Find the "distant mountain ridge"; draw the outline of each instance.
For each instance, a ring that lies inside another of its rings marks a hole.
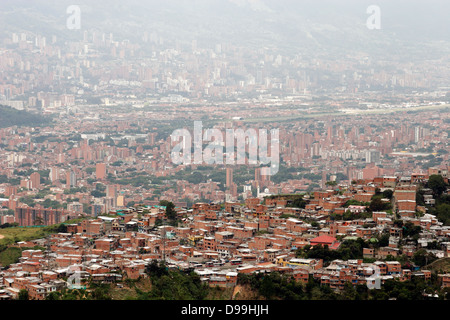
[[[244,46],[285,48],[290,51],[302,54],[307,50],[311,52],[354,53],[359,51],[369,53],[382,52],[406,53],[414,49],[419,50],[425,44],[433,45],[433,51],[439,49],[450,51],[450,21],[447,17],[450,7],[450,2],[443,0],[420,1],[416,0],[379,1],[365,0],[322,1],[304,0],[175,0],[168,1],[154,0],[130,0],[125,2],[117,0],[97,1],[80,0],[76,3],[81,7],[81,30],[77,32],[66,28],[66,8],[74,3],[69,0],[36,0],[31,2],[22,0],[2,0],[0,4],[0,29],[18,32],[26,30],[33,32],[52,34],[64,39],[81,39],[84,30],[96,30],[107,33],[113,32],[116,40],[127,38],[140,41],[145,32],[156,33],[163,38],[166,43],[181,43],[188,44],[193,40],[198,40],[199,45],[206,44],[210,45],[226,42]],[[381,8],[381,30],[370,30],[365,26],[369,15],[365,10],[375,3]]]

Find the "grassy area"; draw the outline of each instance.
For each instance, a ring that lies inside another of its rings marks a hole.
[[[17,247],[10,247],[0,252],[0,266],[5,267],[9,266],[10,264],[17,263],[22,254],[22,249]]]
[[[44,238],[48,235],[54,233],[58,232],[59,223],[58,225],[37,228],[17,227],[8,228],[0,229],[0,235],[4,235],[4,239],[0,239],[0,245],[6,245],[11,244],[22,241],[29,241]]]
[[[9,246],[19,242],[26,241],[30,241],[47,237],[50,234],[61,232],[60,228],[63,224],[56,224],[56,225],[41,227],[13,227],[0,229],[0,265],[4,267],[9,265],[12,263],[17,263],[21,255],[22,251],[29,248],[21,248]],[[42,249],[40,248],[34,247],[37,249]]]
[[[22,251],[30,249],[36,250],[40,250],[44,251],[46,249],[45,248],[37,246],[30,248],[8,247],[3,250],[0,249],[0,266],[5,267],[9,266],[11,264],[19,262],[19,259],[22,255]]]
[[[50,234],[55,233],[62,232],[58,229],[61,225],[72,224],[76,224],[86,219],[94,219],[91,217],[84,217],[66,221],[61,224],[57,224],[49,226],[41,227],[12,227],[8,228],[0,229],[0,245],[6,245],[11,244],[22,241],[29,241],[44,238]]]
[[[145,278],[133,283],[128,285],[123,281],[123,288],[113,287],[110,291],[110,295],[113,300],[135,300],[139,298],[139,295],[137,291],[150,291],[152,287],[150,278]]]
[[[27,248],[8,247],[8,246],[18,242],[26,241],[30,241],[38,239],[44,238],[51,234],[63,231],[59,228],[63,225],[61,224],[56,224],[56,225],[41,227],[13,227],[0,229],[0,266],[7,266],[12,263],[16,263],[21,256],[21,251]],[[79,219],[75,219],[65,223],[76,223],[86,218],[81,218]]]
[[[441,258],[443,259],[439,259],[423,267],[424,270],[436,271],[440,273],[449,273],[450,271],[450,258]]]
[[[123,287],[119,288],[113,285],[109,291],[110,297],[114,300],[136,300],[141,298],[140,293],[145,292],[149,292],[152,290],[152,286],[151,279],[148,277],[130,284],[123,282]],[[225,289],[216,287],[218,288],[210,288],[206,297],[206,300],[230,300],[233,294],[233,288],[227,288]]]
[[[43,228],[26,228],[15,227],[11,228],[0,229],[0,234],[4,236],[4,238],[0,240],[0,244],[10,244],[21,241],[27,241],[40,238],[45,236],[46,234]]]
[[[209,290],[208,289],[208,294],[205,299],[206,300],[231,300],[233,295],[233,292],[234,288],[222,288],[216,287]]]

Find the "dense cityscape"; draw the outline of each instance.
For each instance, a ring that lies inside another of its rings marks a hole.
[[[144,29],[128,37],[95,27],[61,31],[61,27],[36,30],[17,27],[28,16],[11,4],[3,4],[2,13],[17,17],[17,24],[7,20],[0,36],[0,300],[124,300],[128,299],[221,300],[449,300],[450,277],[450,83],[449,39],[419,43],[405,51],[384,52],[361,48],[353,51],[321,50],[306,45],[304,52],[263,39],[208,42],[181,34],[175,41],[164,32]],[[267,149],[273,158],[275,141],[278,154],[276,173],[268,176],[259,148],[259,161],[251,162],[251,140],[263,141],[263,129],[278,134]],[[238,148],[226,149],[229,140],[217,141],[217,136],[230,130],[245,132],[243,154]],[[198,145],[204,162],[174,163],[174,148],[178,143],[195,158]],[[199,145],[173,139],[176,130],[196,135],[194,125],[202,123]],[[264,1],[249,1],[252,12],[265,11]],[[215,162],[207,162],[206,151],[213,149]],[[216,161],[222,154],[238,162]],[[189,283],[189,289],[182,289],[179,283]]]

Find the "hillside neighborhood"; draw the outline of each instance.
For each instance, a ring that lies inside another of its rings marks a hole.
[[[164,261],[169,269],[190,270],[199,275],[202,281],[212,287],[232,288],[236,286],[239,274],[271,273],[276,272],[292,276],[296,281],[306,284],[312,278],[335,290],[342,290],[347,283],[367,286],[375,289],[389,279],[404,281],[417,277],[429,281],[434,273],[442,289],[450,287],[450,273],[444,270],[433,271],[426,268],[433,261],[450,257],[450,226],[442,222],[442,218],[428,212],[437,202],[449,198],[448,170],[430,171],[430,174],[407,177],[384,176],[355,181],[350,185],[335,185],[326,190],[303,194],[272,195],[262,198],[247,198],[245,202],[195,203],[191,208],[175,207],[173,203],[167,201],[151,206],[138,205],[122,210],[113,210],[107,215],[85,216],[76,223],[64,223],[64,232],[53,233],[44,238],[14,243],[9,246],[24,248],[18,261],[0,270],[0,300],[17,299],[22,291],[27,290],[29,299],[42,300],[53,293],[75,288],[88,288],[91,283],[107,283],[119,286],[126,279],[136,280],[148,277],[146,269],[153,260]],[[429,182],[438,176],[447,186],[437,194]],[[16,222],[22,212],[16,209]]]

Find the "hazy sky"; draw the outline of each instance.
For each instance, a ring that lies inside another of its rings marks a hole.
[[[197,39],[200,43],[209,41],[213,44],[222,41],[260,45],[311,47],[328,48],[378,50],[381,46],[389,50],[403,41],[408,46],[431,41],[445,41],[441,48],[447,47],[450,40],[450,1],[445,0],[275,0],[96,0],[79,0],[75,3],[81,7],[82,31],[95,29],[104,32],[115,32],[116,39],[139,36],[143,32],[157,32],[167,41],[190,41]],[[32,31],[71,36],[65,27],[68,6],[75,4],[73,0],[0,0],[0,27],[5,31]],[[381,30],[369,30],[365,24],[370,15],[366,11],[371,4],[380,7]]]

